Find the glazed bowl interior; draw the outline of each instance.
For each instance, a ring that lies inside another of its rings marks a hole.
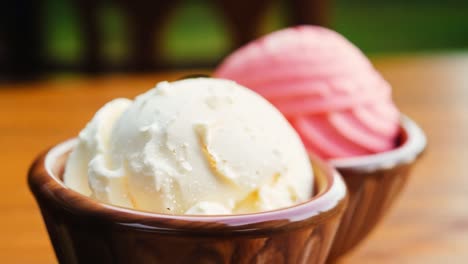
[[[330,164],[337,168],[340,172],[344,170],[350,171],[354,170],[364,172],[370,172],[394,167],[394,165],[411,163],[420,156],[426,147],[427,143],[426,137],[422,129],[413,121],[409,117],[402,115],[400,119],[400,130],[399,135],[396,141],[396,147],[392,150],[380,153],[354,157],[330,159]]]
[[[46,200],[78,216],[85,215],[112,222],[118,225],[156,230],[164,229],[165,232],[182,232],[209,233],[217,229],[221,229],[225,232],[242,233],[268,232],[272,229],[285,228],[291,228],[309,221],[325,221],[327,214],[335,214],[340,212],[336,208],[342,206],[346,196],[346,186],[336,171],[314,156],[310,156],[315,175],[315,191],[310,200],[293,206],[270,211],[249,214],[204,216],[188,215],[171,215],[135,210],[112,205],[99,202],[76,192],[65,186],[61,179],[64,171],[64,166],[67,158],[72,149],[76,144],[76,140],[72,139],[55,146],[39,158],[30,170],[29,177],[30,188],[36,196]],[[193,228],[194,223],[198,228]],[[187,226],[193,227],[188,230]]]

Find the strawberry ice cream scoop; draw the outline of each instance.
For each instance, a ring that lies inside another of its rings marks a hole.
[[[327,159],[350,157],[383,152],[394,148],[399,126],[399,112],[393,103],[391,97],[391,87],[374,68],[363,53],[341,35],[331,30],[315,26],[300,26],[274,32],[248,44],[228,56],[213,74],[217,77],[234,80],[240,84],[250,88],[265,97],[283,113],[299,133],[307,149]]]

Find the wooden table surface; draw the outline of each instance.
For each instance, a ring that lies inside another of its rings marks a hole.
[[[427,134],[429,143],[428,151],[415,169],[407,187],[389,215],[362,245],[350,255],[342,259],[341,263],[468,263],[468,54],[450,54],[450,55],[379,58],[373,60],[376,66],[394,87],[394,99],[401,110],[419,123]],[[162,73],[153,75],[135,76],[118,75],[96,78],[71,78],[12,85],[0,85],[0,162],[2,171],[0,182],[0,263],[57,263],[37,206],[26,185],[26,172],[31,162],[39,152],[51,145],[76,135],[101,105],[115,97],[132,97],[152,87],[157,81],[177,79],[182,73]]]

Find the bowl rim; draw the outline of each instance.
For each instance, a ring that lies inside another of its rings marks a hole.
[[[78,217],[86,217],[90,219],[102,220],[123,228],[139,229],[151,232],[178,233],[182,231],[185,233],[190,232],[196,234],[208,234],[219,233],[219,229],[224,234],[228,233],[257,234],[287,229],[310,223],[318,224],[337,214],[342,214],[347,202],[347,190],[344,181],[336,170],[316,156],[311,154],[310,159],[316,168],[322,171],[328,183],[325,189],[317,195],[306,201],[292,206],[269,211],[246,214],[226,215],[172,215],[136,210],[98,202],[69,188],[55,176],[52,168],[57,163],[59,158],[66,154],[76,145],[77,139],[73,138],[58,144],[40,154],[29,169],[28,176],[28,183],[41,208],[52,206],[57,209],[64,210]]]
[[[375,154],[352,157],[329,159],[329,163],[339,171],[344,170],[350,170],[370,173],[379,170],[389,169],[394,167],[411,163],[422,155],[427,146],[427,139],[422,129],[412,119],[402,113],[400,116],[400,135],[403,139],[401,144],[392,150]]]

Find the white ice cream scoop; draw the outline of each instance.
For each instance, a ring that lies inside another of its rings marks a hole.
[[[80,134],[78,143],[67,162],[64,177],[65,184],[74,190],[103,202],[136,209],[171,214],[229,214],[248,213],[276,209],[307,200],[312,195],[313,173],[306,151],[295,131],[279,111],[259,95],[231,81],[208,78],[196,78],[172,82],[161,82],[153,89],[137,97],[133,102],[126,99],[114,99],[97,112],[95,116]]]

